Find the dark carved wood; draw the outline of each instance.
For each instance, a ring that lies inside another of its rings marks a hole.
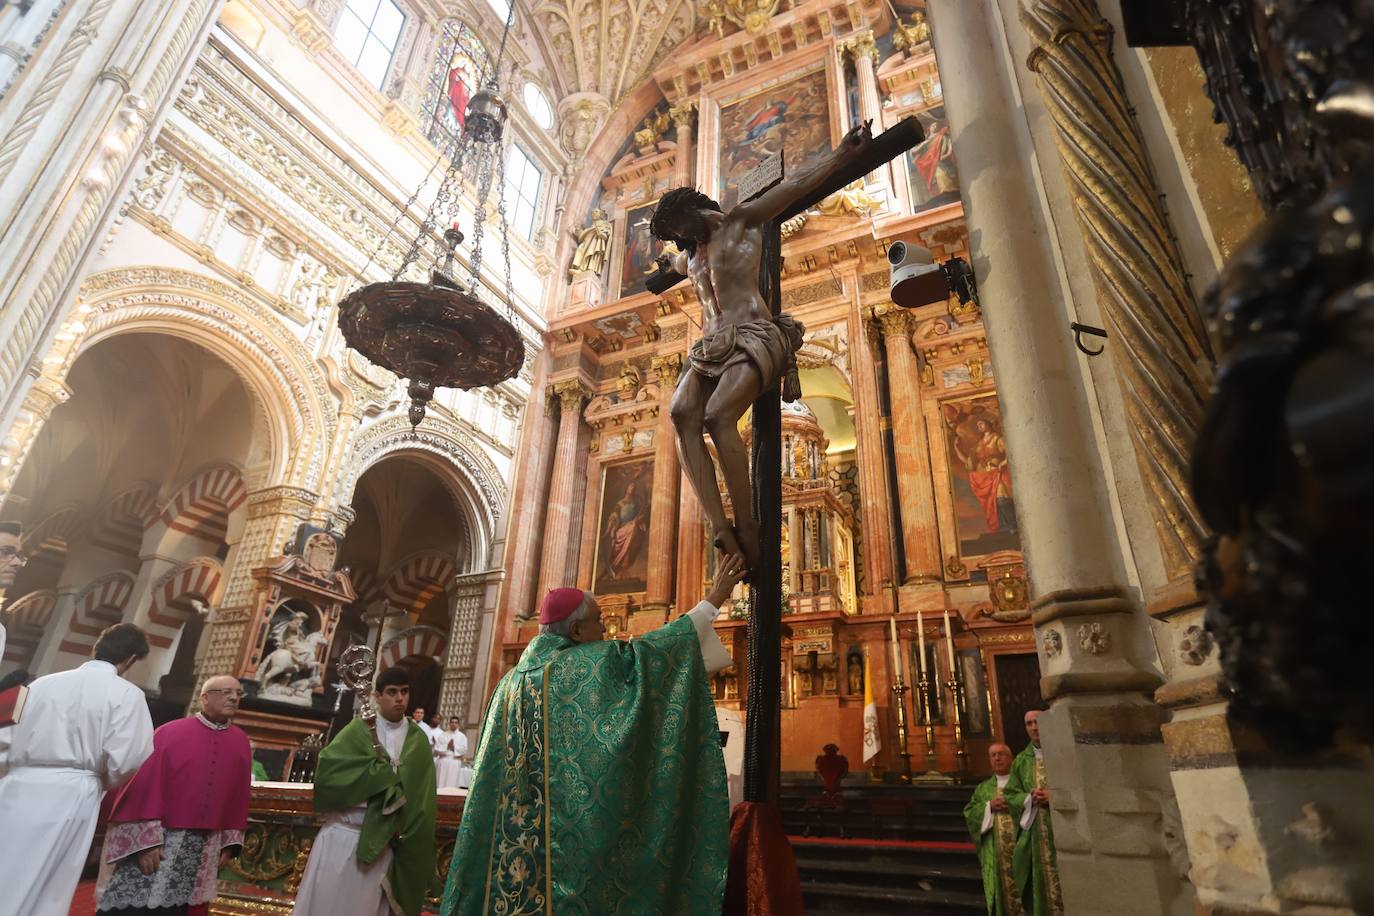
[[[1236,715],[1250,721],[1277,743],[1301,750],[1325,746],[1344,727],[1368,740],[1374,736],[1374,682],[1364,669],[1366,648],[1374,639],[1374,617],[1368,611],[1374,543],[1374,156],[1374,5],[1362,0],[1171,0],[1185,10],[1186,27],[1203,66],[1214,109],[1270,218],[1227,264],[1203,303],[1219,359],[1214,390],[1193,456],[1192,493],[1214,535],[1199,566],[1199,586],[1208,599],[1207,624],[1218,640]],[[1127,0],[1126,7],[1154,6],[1144,0]]]

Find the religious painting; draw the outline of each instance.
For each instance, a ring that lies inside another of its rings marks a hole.
[[[984,670],[980,650],[976,648],[957,649],[956,658],[964,694],[964,719],[963,724],[965,735],[971,738],[985,738],[990,736],[990,713],[988,705]]]
[[[600,595],[642,593],[646,589],[648,560],[647,545],[651,512],[653,460],[645,459],[609,465],[603,471],[601,506],[597,539],[594,592]]]
[[[995,394],[965,400],[944,402],[941,408],[950,469],[953,500],[961,557],[976,557],[999,551],[1021,549],[1013,497],[1012,478],[1007,458],[1000,410]]]
[[[660,244],[650,236],[649,226],[657,201],[627,210],[621,265],[620,297],[624,298],[644,291],[648,277],[655,271],[654,260],[659,254]]]
[[[943,104],[920,112],[916,115],[924,130],[926,139],[905,155],[913,213],[917,213],[960,200],[958,177],[948,122]]]
[[[728,212],[738,201],[738,179],[782,148],[786,176],[796,175],[826,155],[832,148],[829,103],[826,70],[822,67],[789,81],[722,106],[720,113],[719,147],[720,204]]]

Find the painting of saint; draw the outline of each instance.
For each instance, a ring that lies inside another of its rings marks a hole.
[[[825,68],[820,68],[782,84],[723,106],[720,113],[720,136],[719,169],[721,177],[720,205],[728,212],[738,201],[737,183],[742,176],[780,149],[784,149],[785,173],[792,176],[831,150],[830,110]]]
[[[924,128],[926,139],[906,154],[913,211],[915,213],[952,203],[960,199],[957,172],[950,132],[943,105],[920,112],[916,116]]]
[[[1010,473],[998,404],[994,394],[963,401],[947,402],[942,407],[946,434],[961,555],[967,557],[978,556],[1002,550],[1019,550],[1020,546]]]
[[[619,297],[624,298],[645,291],[647,278],[655,271],[654,259],[659,253],[660,244],[649,234],[649,222],[657,204],[656,200],[627,211]]]
[[[596,574],[594,590],[597,594],[624,594],[642,592],[647,584],[647,544],[651,507],[652,461],[642,460],[608,466],[604,471],[600,520],[597,543]]]
[[[486,53],[475,34],[465,25],[452,32],[446,32],[444,41],[452,43],[452,53],[449,63],[438,76],[441,83],[437,88],[432,119],[428,132],[429,139],[450,155],[455,152],[463,130],[468,102],[477,89],[486,61]]]

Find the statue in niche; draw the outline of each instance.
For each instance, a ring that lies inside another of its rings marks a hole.
[[[716,201],[688,186],[668,191],[656,206],[649,229],[656,239],[672,242],[682,250],[675,256],[659,256],[662,269],[687,276],[693,282],[705,319],[702,338],[694,344],[670,405],[682,465],[712,527],[714,544],[724,552],[741,557],[752,570],[760,556],[758,522],[751,517],[752,493],[748,456],[737,423],[759,394],[784,379],[782,399],[794,402],[801,394],[795,355],[802,345],[804,326],[789,315],[773,316],[759,289],[765,230],[793,204],[827,187],[850,159],[865,152],[872,139],[867,121],[850,132],[836,149],[805,171],[724,212]],[[702,434],[710,434],[735,514],[733,524],[727,520],[714,465]]]
[[[584,274],[599,277],[604,270],[608,257],[613,228],[604,209],[597,208],[593,210],[591,224],[572,233],[577,242],[572,258],[570,268],[574,276]]]
[[[847,675],[849,696],[863,696],[863,664],[860,656],[850,655],[848,661],[848,670]]]
[[[259,696],[308,705],[314,688],[322,684],[323,666],[318,657],[318,650],[327,640],[321,631],[307,632],[308,614],[283,605],[274,615],[268,645],[275,647],[264,655],[254,675],[259,684]]]

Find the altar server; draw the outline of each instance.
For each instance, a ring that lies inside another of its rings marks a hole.
[[[378,677],[373,698],[379,712],[373,720],[354,718],[320,753],[315,775],[313,801],[316,811],[330,813],[313,844],[296,898],[294,913],[298,916],[418,916],[435,877],[434,831],[437,813],[435,773],[430,741],[417,723],[404,715],[409,698],[409,681],[405,669],[398,666],[386,670]]]
[[[121,676],[149,651],[147,639],[139,627],[124,622],[104,630],[96,644],[92,659],[78,668],[41,677],[31,684],[23,718],[13,729],[9,771],[0,785],[0,913],[30,916],[66,916],[94,834],[102,794],[130,779],[153,751],[153,728],[143,692]]]

